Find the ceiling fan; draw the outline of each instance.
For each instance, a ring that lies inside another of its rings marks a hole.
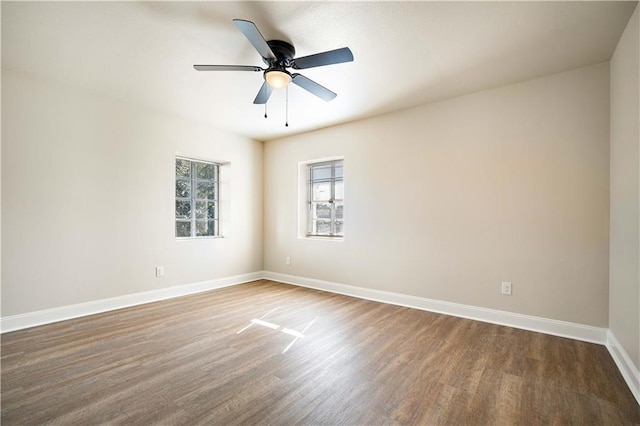
[[[293,45],[281,40],[265,40],[254,23],[246,20],[234,19],[234,23],[258,52],[262,58],[267,67],[236,65],[193,65],[197,71],[243,71],[264,72],[264,81],[253,103],[258,104],[266,104],[274,89],[286,87],[289,83],[293,83],[324,100],[329,101],[335,98],[337,94],[312,80],[298,73],[291,73],[286,69],[291,68],[298,70],[353,61],[353,53],[346,47],[302,57],[295,58],[295,49]]]

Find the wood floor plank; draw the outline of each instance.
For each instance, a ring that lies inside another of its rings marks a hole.
[[[166,425],[292,424],[531,425],[563,424],[592,425],[640,424],[640,409],[604,346],[531,332],[260,280],[255,282],[5,334],[1,338],[1,420],[3,425],[77,424]]]

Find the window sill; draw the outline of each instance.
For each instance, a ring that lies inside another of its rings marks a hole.
[[[177,241],[195,241],[206,240],[221,239],[225,237],[223,236],[204,236],[202,237],[175,237],[176,242]]]
[[[320,236],[310,236],[304,235],[306,236],[299,237],[299,239],[311,240],[328,241],[338,242],[342,242],[344,241],[344,237],[340,237]]]

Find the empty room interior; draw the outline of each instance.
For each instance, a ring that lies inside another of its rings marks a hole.
[[[391,2],[59,2],[1,1],[1,423],[8,425],[71,424],[416,424],[608,424],[640,424],[640,13],[637,1]]]

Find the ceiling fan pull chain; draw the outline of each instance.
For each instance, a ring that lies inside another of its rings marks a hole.
[[[268,117],[267,114],[267,104],[266,101],[264,105],[265,107],[265,111],[264,118],[266,119]]]
[[[288,121],[288,84],[286,87],[286,118],[285,127],[287,127],[289,126]]]

